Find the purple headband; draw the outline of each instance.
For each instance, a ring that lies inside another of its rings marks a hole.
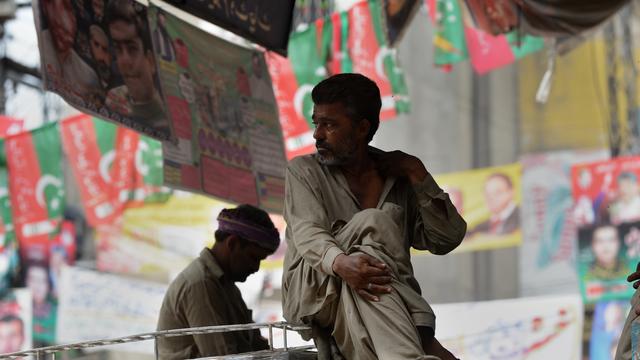
[[[268,229],[241,218],[228,209],[223,209],[220,213],[217,218],[219,224],[218,229],[225,232],[238,236],[251,242],[259,246],[274,252],[278,249],[280,241],[279,233],[277,229]]]

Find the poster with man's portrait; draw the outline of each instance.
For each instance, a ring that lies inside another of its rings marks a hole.
[[[598,360],[614,360],[618,342],[624,326],[626,318],[630,308],[628,300],[615,300],[611,301],[605,301],[595,304],[589,349],[589,359]]]
[[[640,220],[640,157],[622,157],[613,159],[576,165],[572,168],[572,189],[575,206],[574,220],[580,225],[607,222],[615,224]]]
[[[520,216],[521,194],[521,165],[516,163],[507,165],[435,176],[437,183],[448,195],[453,204],[468,224],[466,237],[456,251],[465,251],[486,250],[520,245],[522,238]]]
[[[578,232],[578,272],[582,297],[587,304],[603,300],[628,299],[633,295],[634,290],[631,284],[626,281],[627,276],[631,273],[640,259],[640,222],[616,224],[615,225],[607,223],[597,224],[580,228]]]
[[[6,293],[0,300],[0,354],[3,354],[22,351],[32,348],[32,341],[31,337],[32,329],[32,313],[31,294],[28,289],[12,289]]]
[[[162,94],[147,20],[146,7],[132,0],[35,0],[33,4],[39,46],[44,88],[60,95],[71,105],[82,111],[117,123],[160,140],[173,139],[171,126]]]

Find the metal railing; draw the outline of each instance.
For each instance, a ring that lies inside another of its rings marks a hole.
[[[18,359],[27,356],[35,356],[35,360],[44,360],[47,355],[52,355],[51,359],[55,360],[56,353],[67,351],[107,346],[150,340],[156,340],[157,338],[170,337],[199,335],[226,332],[250,330],[268,328],[268,338],[270,350],[274,352],[273,337],[273,328],[280,329],[283,331],[283,351],[313,349],[313,346],[305,346],[288,348],[287,331],[297,331],[310,330],[310,328],[305,326],[297,326],[291,325],[285,322],[276,322],[274,323],[257,323],[230,325],[212,326],[178,329],[164,330],[127,336],[118,338],[95,340],[90,341],[44,347],[23,351],[4,354],[0,354],[0,359]],[[156,352],[156,360],[158,356]]]

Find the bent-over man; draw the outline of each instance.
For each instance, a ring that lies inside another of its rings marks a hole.
[[[319,83],[311,92],[314,105],[313,120],[317,153],[292,159],[286,171],[285,219],[287,224],[286,239],[288,247],[285,258],[283,280],[283,305],[285,317],[289,322],[311,324],[320,359],[337,358],[338,351],[348,360],[369,359],[454,359],[453,355],[441,346],[435,338],[435,315],[421,293],[410,262],[409,248],[428,250],[435,254],[447,254],[460,244],[466,232],[466,223],[458,213],[446,193],[441,190],[419,159],[399,151],[385,152],[368,146],[378,127],[381,102],[379,89],[373,81],[359,74],[337,74]]]
[[[277,250],[280,241],[278,232],[267,213],[250,205],[240,205],[236,209],[223,209],[218,217],[219,227],[215,234],[216,241],[212,249],[204,248],[198,258],[185,268],[169,286],[162,305],[157,329],[161,330],[220,325],[241,324],[253,322],[251,312],[247,307],[235,282],[244,282],[248,276],[258,271],[260,262]],[[157,351],[160,359],[185,359],[241,353],[268,349],[268,343],[260,334],[259,330],[252,330],[188,336],[157,338]]]

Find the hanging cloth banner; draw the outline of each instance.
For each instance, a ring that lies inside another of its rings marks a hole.
[[[515,30],[505,34],[493,35],[478,28],[474,25],[467,10],[459,0],[426,0],[432,22],[436,28],[433,41],[435,49],[434,59],[435,65],[449,71],[453,64],[469,59],[475,72],[479,74],[484,74],[496,69],[506,66],[527,55],[541,50],[544,46],[544,39],[528,35],[519,36]]]
[[[62,162],[62,147],[59,134],[58,124],[54,123],[29,132],[20,133],[6,139],[5,146],[9,171],[9,191],[12,210],[14,224],[21,251],[24,257],[31,258],[30,253],[36,253],[34,257],[42,258],[48,256],[50,243],[58,233],[64,210],[64,194]]]
[[[174,138],[159,85],[158,73],[147,21],[146,7],[133,0],[114,0],[106,2],[87,2],[82,5],[71,0],[51,1],[47,0],[33,1],[33,7],[39,46],[44,88],[60,95],[67,102],[81,111],[112,121],[160,140],[168,140]]]
[[[61,131],[63,139],[63,145],[78,184],[88,223],[95,227],[111,223],[122,214],[124,208],[138,205],[150,201],[163,201],[169,190],[162,187],[163,178],[162,171],[162,151],[160,142],[141,135],[133,131],[87,115],[80,115],[61,121]]]
[[[111,223],[116,216],[117,203],[111,193],[110,180],[110,167],[114,157],[113,142],[116,126],[102,121],[92,121],[89,115],[81,115],[64,120],[61,125],[61,130],[64,148],[75,176],[83,203],[87,220],[90,225],[95,226]]]
[[[4,293],[10,285],[12,280],[17,273],[19,260],[18,253],[18,245],[12,218],[11,205],[8,188],[8,170],[4,140],[0,140],[0,293]]]
[[[211,22],[225,29],[285,56],[291,27],[295,0],[273,0],[269,1],[257,0],[206,1],[202,0],[168,0],[172,5],[203,19]]]
[[[283,206],[286,159],[275,99],[263,53],[250,50],[222,40],[166,12],[152,3],[149,9],[150,23],[155,23],[161,18],[165,18],[164,25],[171,42],[182,44],[175,60],[169,61],[159,58],[160,75],[178,139],[176,144],[164,144],[164,161],[165,181],[167,185],[205,194],[236,203],[248,203],[279,213]],[[160,44],[154,43],[157,53],[162,51]]]

